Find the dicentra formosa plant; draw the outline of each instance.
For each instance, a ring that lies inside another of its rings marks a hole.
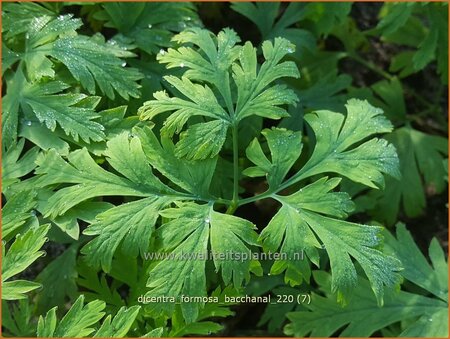
[[[263,64],[259,64],[257,50],[250,42],[239,45],[240,38],[230,29],[225,29],[215,36],[207,30],[193,28],[184,31],[173,38],[181,47],[160,52],[157,58],[169,68],[178,67],[185,71],[181,77],[166,76],[172,97],[165,91],[156,92],[153,100],[146,102],[137,114],[145,121],[163,113],[169,113],[159,133],[155,134],[147,125],[134,128],[132,135],[122,134],[107,142],[106,156],[110,171],[98,165],[85,148],[70,153],[67,162],[52,150],[38,162],[38,186],[64,185],[51,196],[44,208],[43,215],[57,217],[83,201],[101,196],[128,195],[130,201],[103,212],[83,233],[94,237],[82,250],[89,264],[109,272],[114,254],[119,247],[125,254],[136,256],[150,250],[179,254],[183,253],[230,252],[267,251],[286,253],[288,257],[304,250],[304,261],[276,260],[271,269],[271,274],[285,274],[285,280],[293,285],[309,281],[311,273],[310,262],[318,266],[320,251],[326,251],[330,262],[332,277],[332,290],[343,303],[359,281],[355,260],[368,279],[379,303],[383,301],[383,289],[396,287],[400,281],[400,261],[381,252],[381,227],[357,224],[343,221],[354,206],[347,193],[334,191],[343,176],[370,187],[378,188],[384,185],[383,173],[398,177],[398,159],[394,147],[375,135],[392,131],[392,126],[380,110],[361,100],[348,100],[346,115],[329,111],[318,111],[305,115],[305,120],[314,133],[315,140],[309,139],[310,154],[301,157],[303,142],[301,133],[281,128],[265,129],[261,131],[263,138],[256,138],[248,145],[241,145],[238,130],[245,119],[252,116],[273,119],[287,117],[286,105],[294,105],[298,99],[292,90],[276,81],[284,77],[300,77],[295,62],[282,60],[295,49],[288,40],[280,38],[262,43]],[[147,287],[151,296],[207,295],[206,260],[181,261],[168,258],[151,266]],[[214,256],[214,265],[224,284],[239,287],[250,277],[250,272],[261,274],[262,270],[258,261],[250,257],[245,260],[233,261]],[[242,205],[269,198],[279,202],[282,206],[259,235],[253,223],[232,214]],[[227,182],[218,162],[227,157],[226,139],[231,138],[233,170],[232,199],[213,195],[209,187]],[[261,177],[268,182],[268,190],[262,194],[243,199],[239,195],[239,180],[242,176]],[[196,320],[200,304],[185,303],[181,305],[186,322]],[[171,303],[154,303],[148,308],[171,314],[175,305]],[[238,151],[246,147],[245,156],[253,165],[242,170],[242,163],[248,163]]]

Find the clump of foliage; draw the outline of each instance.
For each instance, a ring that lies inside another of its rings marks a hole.
[[[440,194],[446,187],[446,138],[419,127],[422,118],[434,114],[439,106],[415,94],[428,109],[422,114],[408,114],[401,80],[436,63],[442,92],[447,78],[446,53],[441,45],[447,33],[441,4],[385,4],[377,26],[365,32],[357,30],[350,14],[352,3],[233,3],[231,9],[249,19],[260,30],[260,41],[241,41],[239,26],[231,23],[216,34],[204,27],[193,3],[8,3],[3,6],[3,68],[2,173],[4,203],[2,217],[2,323],[6,336],[73,337],[175,337],[193,335],[240,335],[229,330],[227,322],[240,309],[236,301],[223,302],[225,296],[304,295],[311,297],[311,304],[295,302],[261,305],[265,310],[257,325],[269,333],[302,336],[369,336],[377,332],[385,336],[445,336],[449,329],[441,325],[449,313],[445,254],[435,238],[430,244],[431,267],[403,224],[398,224],[396,238],[381,225],[392,225],[404,215],[414,217],[425,211],[426,189]],[[405,65],[403,51],[394,56],[388,73],[361,56],[374,36],[387,43],[409,45],[413,66]],[[352,60],[385,78],[363,88],[354,87],[349,75],[339,73],[338,60]],[[422,19],[421,5],[430,25],[405,42],[400,36]],[[319,47],[330,35],[341,41],[345,51],[329,52]],[[269,253],[283,253],[286,257],[263,260],[257,258]],[[218,252],[242,254],[238,260],[217,256]],[[179,301],[181,296],[198,297],[190,302],[160,301],[166,299]],[[255,217],[255,211],[267,214],[263,225]],[[377,315],[378,322],[369,322],[366,312]],[[197,255],[193,260],[178,260],[184,254]],[[323,317],[337,319],[325,327]],[[141,303],[142,297],[159,302]],[[254,213],[241,212],[251,205]]]

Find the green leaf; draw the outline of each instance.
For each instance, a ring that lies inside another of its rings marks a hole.
[[[91,157],[85,148],[70,153],[68,157],[69,163],[65,162],[53,149],[44,157],[38,161],[39,167],[36,172],[40,177],[37,184],[41,187],[64,183],[75,184],[61,189],[51,196],[43,209],[43,214],[55,217],[64,213],[81,202],[93,197],[114,195],[144,197],[173,192],[154,176],[142,150],[139,139],[134,138],[130,141],[124,133],[109,141],[106,153],[108,161],[118,172],[126,177],[119,176],[107,171],[99,166]],[[128,163],[134,163],[134,167],[130,168]]]
[[[31,3],[11,3],[5,4],[2,8],[6,15],[2,16],[5,38],[9,39],[27,31],[29,27],[31,22],[37,17],[46,16],[54,16],[54,13],[44,7],[41,4],[29,2]]]
[[[376,301],[368,292],[370,287],[368,282],[361,278],[357,286],[352,292],[354,296],[346,307],[341,307],[331,298],[330,277],[326,272],[314,272],[314,276],[320,287],[320,291],[325,293],[325,297],[314,293],[311,297],[311,303],[306,305],[307,311],[288,313],[288,318],[293,322],[284,329],[286,334],[301,337],[307,336],[326,337],[332,336],[339,330],[339,336],[346,337],[367,337],[372,335],[377,331],[389,325],[400,322],[402,331],[400,337],[448,337],[448,325],[445,320],[448,316],[448,265],[443,251],[436,239],[432,240],[429,250],[430,257],[433,267],[428,262],[403,224],[397,224],[397,238],[385,231],[387,247],[386,251],[395,255],[401,260],[404,267],[402,274],[406,279],[434,295],[436,297],[403,291],[386,291],[384,307],[377,306]],[[331,320],[324,323],[323,318]],[[371,321],[367,322],[369,316]]]
[[[173,219],[157,229],[157,235],[161,243],[161,249],[167,252],[168,256],[151,269],[147,286],[152,289],[147,295],[156,296],[178,297],[182,294],[189,296],[206,296],[206,288],[205,263],[208,258],[208,244],[210,243],[214,263],[217,273],[220,269],[222,278],[225,284],[232,282],[235,287],[241,286],[244,280],[248,280],[252,260],[249,245],[257,245],[256,241],[257,237],[252,223],[243,219],[214,211],[210,205],[200,205],[193,203],[185,203],[176,208],[172,208],[159,212],[164,218]],[[198,317],[198,310],[189,304],[182,304],[183,315],[187,323],[192,322]],[[154,311],[158,310],[170,314],[174,311],[174,305],[170,303],[158,303],[147,306]],[[230,258],[230,253],[239,254],[240,258],[236,259]]]
[[[435,58],[435,51],[437,46],[438,40],[438,30],[432,29],[424,40],[419,44],[419,48],[412,59],[415,70],[421,70]]]
[[[234,2],[231,6],[233,10],[243,15],[255,23],[262,35],[265,40],[268,36],[275,22],[276,17],[278,16],[280,4],[275,2],[262,3],[238,2]]]
[[[42,290],[39,291],[37,305],[39,313],[54,306],[60,307],[64,305],[66,297],[74,298],[77,294],[78,289],[75,280],[78,276],[76,269],[76,258],[79,245],[75,243],[72,245],[63,253],[47,265],[38,275],[36,279],[42,286]]]
[[[20,191],[8,199],[2,210],[2,239],[7,240],[19,230],[29,219],[33,217],[33,209],[37,206],[36,196],[36,192],[24,190]]]
[[[228,28],[223,29],[215,38],[208,30],[197,28],[190,28],[173,37],[173,40],[179,44],[192,44],[200,49],[199,52],[191,47],[183,46],[177,49],[168,49],[167,52],[161,51],[157,58],[162,63],[168,63],[167,68],[180,67],[185,67],[190,68],[183,74],[187,77],[197,81],[206,82],[215,86],[218,90],[226,103],[229,111],[232,105],[232,101],[229,74],[229,68],[237,57],[240,49],[236,44],[241,40],[234,31]],[[205,53],[202,55],[200,51]]]
[[[395,254],[402,262],[404,269],[402,274],[406,279],[428,291],[436,297],[448,302],[448,267],[443,250],[436,239],[434,237],[429,247],[429,255],[432,265],[430,265],[427,259],[422,253],[413,239],[410,233],[403,224],[399,223],[396,228],[396,239],[390,234],[386,234],[386,243],[388,246],[388,251]]]
[[[441,77],[441,81],[445,84],[447,83],[448,65],[448,31],[447,26],[448,18],[447,3],[433,3],[421,4],[421,7],[413,3],[402,3],[400,4],[384,4],[381,13],[383,17],[377,27],[381,32],[383,40],[387,42],[410,46],[417,50],[411,51],[401,52],[392,58],[390,69],[392,71],[400,71],[400,76],[405,77],[421,70],[433,61],[437,60],[438,65],[437,70]]]
[[[432,320],[433,327],[438,330],[438,337],[444,337],[448,335],[443,322],[433,322],[440,319],[434,317],[435,312],[446,312],[447,307],[444,302],[417,294],[401,291],[386,291],[384,307],[379,307],[374,297],[369,293],[370,285],[366,280],[360,278],[356,288],[351,292],[355,295],[345,308],[335,302],[330,294],[330,276],[324,272],[315,272],[314,276],[320,287],[321,292],[325,293],[325,297],[315,293],[311,294],[311,303],[304,305],[308,310],[298,312],[288,313],[287,317],[293,322],[285,328],[285,334],[297,337],[330,337],[335,335],[338,330],[341,337],[369,337],[379,330],[391,324],[409,319],[413,320],[426,313],[428,318]],[[329,319],[325,323],[323,319]],[[370,318],[370,323],[366,320]]]
[[[238,122],[247,117],[256,115],[277,119],[289,115],[281,105],[295,104],[298,100],[294,92],[283,85],[269,86],[281,77],[299,77],[298,69],[293,61],[280,62],[285,55],[294,51],[294,46],[287,39],[275,38],[274,43],[267,41],[263,43],[263,53],[266,60],[257,71],[256,49],[249,42],[242,46],[236,45],[239,39],[234,31],[226,28],[214,37],[209,31],[196,28],[186,30],[173,38],[183,44],[189,43],[198,46],[199,50],[189,47],[182,46],[178,50],[170,49],[159,54],[158,58],[160,62],[168,64],[167,68],[176,67],[187,68],[182,77],[166,76],[165,80],[181,94],[177,97],[169,97],[164,90],[154,93],[155,100],[145,102],[138,112],[142,120],[151,119],[160,113],[173,112],[165,121],[161,133],[170,137],[180,132],[191,117],[200,116],[208,118],[207,122],[191,126],[176,145],[177,155],[189,159],[203,159],[217,155],[225,142],[227,129],[232,124],[237,126]],[[237,93],[235,94],[230,83],[230,72],[237,87]],[[212,142],[213,132],[220,136]]]
[[[298,106],[300,106],[305,111],[313,111],[319,109],[326,109],[334,111],[338,111],[343,107],[348,96],[343,94],[342,92],[350,87],[352,81],[351,77],[345,74],[338,74],[328,73],[324,75],[318,75],[318,79],[310,79],[316,74],[309,74],[309,70],[305,68],[309,63],[305,62],[302,71],[308,74],[308,79],[303,79],[307,84],[305,89],[297,90],[296,93],[301,100]],[[301,111],[295,115],[291,113],[291,119],[294,123],[298,120],[298,115],[304,113]],[[292,129],[292,123],[285,123],[284,127],[289,127]],[[325,72],[322,67],[318,72]],[[289,118],[284,118],[283,121],[288,120],[289,122]],[[319,60],[319,56],[315,57]],[[314,62],[318,62],[318,60],[314,60]]]
[[[402,269],[400,261],[391,256],[387,256],[377,249],[382,244],[381,227],[362,225],[341,221],[326,217],[313,213],[305,212],[303,218],[306,222],[314,231],[322,241],[330,259],[331,271],[333,276],[332,283],[332,288],[333,292],[338,292],[338,300],[345,303],[352,294],[352,291],[357,282],[357,274],[353,263],[351,257],[355,259],[361,266],[369,280],[373,291],[379,304],[383,306],[384,287],[391,289],[398,288],[402,278],[398,272]]]
[[[97,83],[100,92],[114,100],[116,92],[127,101],[129,97],[140,97],[139,85],[136,82],[142,77],[138,70],[133,68],[125,67],[126,63],[116,56],[123,56],[127,57],[133,55],[130,53],[120,52],[120,55],[108,45],[95,42],[91,39],[81,36],[67,38],[56,40],[49,53],[53,57],[65,64],[76,80],[80,81],[83,87],[87,89],[89,93],[93,94],[97,93],[95,86]]]
[[[9,335],[19,337],[31,337],[35,335],[36,325],[32,321],[32,307],[30,307],[29,299],[19,299],[17,303],[13,304],[2,300],[2,326],[4,327],[3,336]]]
[[[26,293],[41,287],[41,284],[29,281],[23,280],[16,280],[12,281],[7,281],[2,283],[2,300],[9,300],[26,299],[27,297]]]
[[[193,125],[180,135],[180,141],[176,144],[175,151],[175,155],[178,157],[184,157],[190,160],[200,160],[216,156],[221,149],[227,136],[228,124],[222,121],[216,120],[208,122]]]
[[[285,280],[290,281],[292,277],[298,276],[291,284],[300,283],[302,278],[309,280],[310,271],[307,263],[302,262],[303,257],[295,259],[296,252],[305,251],[311,261],[318,265],[318,253],[317,248],[324,248],[329,256],[332,275],[332,292],[338,292],[338,300],[345,303],[350,295],[357,282],[357,273],[351,258],[355,259],[362,267],[372,284],[372,288],[380,303],[383,303],[383,284],[393,288],[400,283],[400,276],[396,273],[400,268],[399,262],[392,257],[386,256],[376,249],[381,243],[380,227],[361,225],[351,223],[328,217],[344,218],[354,207],[347,193],[329,192],[340,183],[340,179],[331,179],[323,178],[288,196],[273,196],[283,204],[281,208],[260,235],[265,248],[275,252],[279,249],[281,253],[287,253],[288,259],[281,263],[281,267],[272,268],[275,274],[288,268]],[[316,236],[322,241],[323,247],[319,243]]]
[[[288,115],[286,111],[278,106],[286,104],[294,104],[299,100],[294,92],[282,85],[276,85],[268,88],[266,87],[276,80],[283,77],[291,77],[298,78],[300,75],[294,62],[290,61],[280,62],[283,57],[295,50],[295,46],[285,39],[281,38],[275,38],[274,43],[266,41],[262,44],[262,48],[265,61],[257,72],[256,50],[249,41],[242,48],[239,58],[239,63],[233,63],[233,77],[237,87],[236,119],[239,121],[248,116],[253,115],[257,115],[273,119],[278,119]]]
[[[104,320],[101,326],[98,330],[93,337],[100,338],[118,338],[125,337],[131,327],[139,312],[141,306],[133,306],[129,308],[122,307],[117,313],[112,320],[110,315]]]
[[[347,20],[352,8],[353,3],[349,2],[335,2],[331,3],[319,2],[313,2],[308,4],[307,13],[307,19],[312,20],[315,24],[314,30],[318,36],[332,34],[335,27],[340,25]]]
[[[46,235],[49,229],[49,225],[41,225],[41,226],[27,230],[23,235],[18,234],[15,240],[3,257],[2,266],[2,282],[5,282],[13,276],[23,271],[28,267],[44,253],[40,250],[46,240]]]
[[[105,302],[108,306],[108,309],[117,309],[117,310],[125,304],[125,300],[120,296],[117,290],[122,284],[114,279],[110,285],[107,280],[105,274],[89,266],[83,259],[77,262],[77,268],[79,276],[77,280],[77,284],[85,289],[84,295],[88,301],[101,300]]]
[[[80,230],[79,220],[89,223],[92,223],[97,215],[115,206],[106,202],[85,201],[73,207],[63,214],[54,218],[49,218],[52,222],[73,239],[79,240]],[[44,191],[44,189],[40,191],[40,197],[39,195],[40,203],[38,209],[41,212],[46,209],[48,199],[52,196],[52,191]]]
[[[439,136],[429,135],[408,127],[403,127],[396,130],[386,137],[395,146],[398,151],[400,160],[400,169],[402,180],[398,181],[388,177],[385,191],[371,192],[371,197],[376,200],[376,208],[371,212],[380,220],[392,224],[394,223],[401,207],[409,217],[414,217],[420,215],[424,210],[426,204],[424,184],[429,189],[438,193],[442,192],[446,188],[445,175],[445,169],[442,162],[448,153],[447,139]]]
[[[347,115],[345,119],[343,115],[327,111],[317,111],[304,117],[315,133],[316,143],[313,154],[305,165],[295,177],[305,177],[326,172],[333,172],[345,176],[353,181],[375,188],[384,187],[384,181],[383,172],[397,178],[401,175],[398,170],[398,158],[394,147],[382,139],[373,138],[368,141],[364,141],[375,134],[390,132],[394,126],[382,115],[383,111],[372,106],[366,101],[352,99],[347,102]]]
[[[56,312],[57,306],[48,311],[45,317],[40,316],[37,329],[37,337],[57,337],[61,338],[66,337],[79,337],[79,338],[88,336],[96,330],[89,326],[91,326],[97,323],[104,315],[105,302],[98,300],[96,300],[84,305],[84,296],[80,295],[70,309],[60,321],[57,321]]]
[[[296,28],[295,24],[304,19],[307,14],[308,9],[308,5],[304,3],[289,3],[287,7],[280,12],[280,4],[275,2],[262,2],[258,3],[242,2],[233,2],[231,8],[235,11],[243,15],[256,24],[262,36],[262,40],[273,39],[280,36],[288,39],[299,47],[304,48],[314,49],[316,42],[314,36],[310,31]]]
[[[428,338],[433,337],[437,338],[442,337],[447,337],[449,332],[448,331],[448,308],[441,307],[440,309],[434,312],[430,312],[422,316],[416,321],[411,325],[406,328],[400,335],[400,337],[426,337]],[[445,326],[441,326],[442,323]]]
[[[26,175],[32,171],[36,166],[35,162],[38,156],[38,148],[34,147],[26,151],[26,153],[22,155],[22,153],[24,148],[25,140],[21,139],[15,144],[14,144],[6,150],[6,152],[2,153],[2,179],[4,190],[7,190],[7,186],[15,182],[19,181],[20,178]]]
[[[162,3],[157,2],[149,3],[106,3],[102,4],[104,11],[96,14],[96,18],[106,21],[105,26],[116,28],[120,33],[113,38],[126,37],[140,49],[150,54],[155,54],[159,51],[161,47],[168,47],[172,46],[171,39],[173,32],[178,32],[190,25],[197,24],[199,20],[192,3]]]
[[[398,159],[394,147],[381,139],[369,138],[375,134],[391,131],[392,127],[389,121],[382,116],[382,111],[371,106],[366,101],[350,100],[347,105],[347,117],[328,111],[321,111],[306,115],[305,118],[315,133],[316,143],[311,156],[304,166],[295,174],[282,183],[283,179],[300,154],[301,146],[299,135],[290,142],[286,142],[288,133],[273,129],[270,137],[266,136],[272,156],[272,163],[266,158],[258,142],[254,141],[247,150],[248,158],[258,166],[245,170],[253,176],[276,173],[276,181],[269,176],[269,188],[263,195],[277,200],[283,205],[260,235],[265,251],[279,251],[286,256],[275,262],[271,269],[271,274],[279,274],[285,271],[285,281],[293,285],[299,284],[310,277],[310,268],[308,263],[303,257],[303,251],[318,267],[319,263],[318,248],[325,248],[329,256],[333,278],[332,292],[337,292],[339,301],[345,303],[357,281],[357,272],[351,258],[355,259],[361,266],[368,278],[379,303],[383,303],[383,286],[396,287],[400,281],[400,263],[394,258],[383,254],[379,249],[382,243],[380,227],[361,225],[338,220],[332,217],[343,218],[353,210],[353,204],[346,193],[330,193],[340,182],[339,178],[330,179],[322,178],[292,194],[285,196],[275,194],[305,178],[322,173],[333,172],[372,187],[382,186],[384,182],[383,173],[398,176]],[[285,157],[275,165],[275,161],[281,154]],[[277,151],[273,145],[281,145]]]
[[[94,140],[98,141],[104,139],[103,126],[93,120],[98,116],[92,108],[79,107],[77,106],[86,96],[82,94],[77,94],[63,93],[69,86],[59,81],[51,81],[44,84],[36,83],[29,83],[25,78],[20,68],[15,74],[11,81],[8,82],[7,93],[4,98],[2,105],[4,113],[4,119],[2,122],[3,140],[8,145],[11,141],[16,139],[20,113],[29,115],[31,120],[23,120],[24,125],[31,125],[36,122],[36,119],[52,131],[54,131],[58,123],[67,135],[72,136],[76,142],[80,137],[85,141]],[[34,115],[32,119],[30,115]]]
[[[209,197],[209,188],[216,166],[217,158],[211,158],[200,161],[193,161],[185,159],[180,159],[175,156],[176,149],[171,141],[167,138],[162,136],[160,143],[150,128],[145,127],[133,129],[134,133],[138,136],[141,142],[143,151],[147,159],[155,169],[169,179],[180,188],[197,196]]]
[[[229,118],[225,110],[219,104],[212,90],[208,87],[192,83],[186,76],[181,79],[171,76],[163,77],[168,83],[172,85],[191,101],[178,98],[170,98],[165,91],[157,92],[154,95],[156,100],[148,101],[140,108],[138,113],[141,119],[151,119],[158,114],[170,111],[175,111],[165,122],[161,133],[171,136],[175,133],[179,133],[189,118],[193,116],[204,116],[209,118],[222,120],[226,122]]]
[[[171,189],[161,182],[152,172],[151,164],[160,172],[176,183],[195,194],[207,194],[216,160],[210,159],[203,162],[193,162],[178,159],[173,155],[173,145],[169,146],[172,151],[172,159],[166,149],[163,150],[150,130],[135,130],[142,138],[134,137],[129,138],[125,132],[108,141],[105,153],[108,162],[121,176],[105,170],[94,161],[85,149],[78,150],[69,154],[67,163],[53,150],[39,160],[39,168],[35,171],[39,177],[36,184],[41,188],[61,184],[66,184],[47,199],[40,208],[43,215],[53,218],[58,225],[62,217],[76,216],[71,209],[90,198],[115,195],[141,197],[145,199],[130,202],[110,209],[98,215],[97,220],[86,230],[85,235],[99,235],[83,248],[82,252],[86,254],[88,262],[95,267],[101,266],[105,271],[109,271],[114,253],[121,243],[125,253],[134,256],[147,250],[159,210],[173,201],[184,199],[191,196]]]
[[[49,16],[41,16],[33,18],[25,27],[27,31],[25,39],[25,53],[18,53],[24,60],[29,78],[34,81],[46,76],[54,78],[53,62],[48,57],[56,59],[65,65],[76,80],[92,94],[96,94],[96,83],[100,92],[114,100],[116,91],[125,99],[140,96],[139,87],[136,81],[142,77],[138,70],[133,68],[125,68],[125,64],[119,57],[132,57],[132,53],[124,51],[112,45],[77,34],[76,30],[82,25],[81,19],[72,19],[72,15],[61,15],[56,18]]]
[[[121,243],[123,252],[134,257],[147,251],[154,227],[159,215],[158,212],[172,201],[172,198],[162,197],[151,197],[124,204],[110,209],[103,213],[97,215],[97,221],[89,226],[83,233],[86,235],[92,235],[97,236],[82,248],[81,252],[86,255],[86,261],[93,267],[101,267],[106,272],[111,271],[111,264],[113,256],[117,248]]]
[[[385,80],[380,81],[371,86],[374,91],[381,99],[374,102],[378,107],[382,108],[386,115],[391,121],[399,123],[404,123],[406,120],[406,114],[407,114],[402,85],[400,81],[395,77],[389,81]]]
[[[56,130],[52,133],[49,134],[48,129],[44,124],[36,121],[25,121],[25,123],[21,124],[21,128],[19,130],[19,136],[24,138],[30,141],[37,146],[43,150],[48,150],[54,148],[60,155],[67,156],[69,153],[69,144],[63,140],[63,137],[66,136],[64,132],[57,133],[61,131]],[[62,136],[61,138],[58,134]]]
[[[266,139],[271,155],[271,160],[268,160],[262,149],[260,144],[256,138],[251,142],[246,151],[247,158],[258,166],[247,168],[243,173],[251,177],[266,176],[270,187],[274,189],[278,188],[285,178],[288,172],[294,163],[299,158],[302,148],[301,137],[301,133],[278,128],[264,129],[261,133]]]
[[[417,4],[411,3],[385,3],[380,13],[381,20],[378,23],[376,29],[380,31],[384,35],[388,35],[396,31],[407,23],[407,21],[411,15]]]

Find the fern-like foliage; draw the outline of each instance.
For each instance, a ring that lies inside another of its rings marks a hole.
[[[297,98],[292,91],[284,86],[273,84],[275,80],[284,77],[298,77],[299,73],[294,63],[290,61],[280,62],[283,57],[293,52],[295,48],[288,40],[280,38],[275,39],[274,43],[267,41],[262,45],[265,61],[262,65],[258,66],[255,49],[249,41],[243,46],[236,45],[240,40],[234,31],[226,28],[215,37],[208,31],[193,27],[172,38],[180,44],[192,44],[198,48],[184,46],[177,49],[169,49],[160,53],[158,59],[169,68],[177,67],[188,68],[181,79],[173,76],[165,77],[166,81],[183,95],[179,97],[169,97],[165,91],[154,93],[155,100],[146,102],[139,111],[141,119],[151,119],[157,115],[166,112],[173,112],[165,121],[162,133],[171,137],[176,133],[179,133],[191,117],[200,116],[205,118],[206,122],[192,125],[180,136],[180,141],[175,145],[176,156],[194,160],[204,159],[216,156],[220,151],[226,139],[228,128],[235,126],[243,119],[253,115],[275,119],[287,116],[286,110],[279,106],[296,103]],[[221,94],[217,98],[215,91]]]
[[[160,141],[150,127],[134,127],[132,136],[122,132],[108,141],[105,152],[107,165],[100,167],[85,148],[69,153],[67,162],[55,150],[38,159],[36,186],[55,190],[39,210],[48,218],[60,218],[78,206],[98,197],[120,195],[130,197],[129,202],[102,211],[83,233],[94,237],[81,250],[89,264],[109,272],[118,249],[126,255],[135,257],[149,250],[169,254],[169,258],[151,261],[147,285],[149,297],[207,296],[206,254],[231,252],[252,254],[262,243],[263,251],[284,252],[290,256],[304,250],[308,260],[276,260],[270,271],[274,274],[285,273],[285,280],[296,286],[311,277],[310,261],[318,266],[320,252],[325,250],[330,260],[332,275],[332,291],[337,292],[339,301],[346,303],[358,280],[355,260],[368,278],[379,303],[383,303],[384,287],[395,288],[401,280],[399,273],[401,266],[398,260],[379,251],[382,244],[381,227],[356,224],[342,220],[354,207],[347,193],[333,191],[340,182],[339,175],[373,188],[384,187],[384,174],[398,176],[398,160],[394,147],[385,140],[374,137],[392,130],[392,126],[379,110],[360,100],[348,100],[346,115],[329,111],[316,111],[304,117],[315,135],[315,144],[303,165],[299,160],[304,144],[301,133],[279,128],[263,130],[270,156],[258,137],[247,146],[246,156],[254,164],[243,171],[244,175],[268,178],[269,189],[259,196],[243,199],[238,196],[239,159],[238,126],[247,118],[257,116],[274,119],[287,116],[286,106],[298,102],[294,92],[276,81],[283,77],[298,77],[299,73],[293,61],[283,61],[295,48],[288,40],[280,38],[262,43],[264,61],[258,65],[256,49],[249,42],[239,46],[239,38],[231,29],[225,29],[216,36],[208,31],[196,28],[185,30],[174,38],[182,47],[161,52],[157,58],[168,67],[179,67],[185,70],[181,77],[169,76],[165,78],[178,95],[170,96],[164,91],[154,93],[155,99],[145,103],[139,111],[140,119],[147,120],[163,113],[169,113],[162,127]],[[253,274],[261,274],[260,263],[249,255],[243,260],[213,258],[212,263],[220,280],[239,289]],[[220,153],[230,135],[233,146],[234,190],[232,201],[214,196],[210,190]],[[259,235],[250,221],[231,215],[238,206],[263,198],[271,198],[281,203],[282,207]],[[198,320],[205,305],[201,303],[181,303],[180,310],[186,324],[193,324]],[[171,316],[177,309],[173,303],[152,303],[144,307],[149,314]],[[298,183],[312,177],[316,179],[298,191]],[[192,261],[180,259],[184,253],[200,256]],[[222,205],[228,205],[227,213],[222,212]],[[289,195],[280,194],[287,188]],[[298,170],[291,171],[295,163]],[[339,177],[330,178],[331,173]]]
[[[3,65],[2,70],[6,79],[7,92],[2,104],[2,139],[4,147],[8,147],[16,140],[19,128],[41,123],[53,132],[58,124],[65,133],[76,141],[80,138],[86,142],[103,140],[105,136],[103,126],[95,120],[99,115],[94,111],[95,105],[83,94],[71,91],[72,84],[77,82],[90,94],[104,94],[113,100],[115,93],[126,99],[140,96],[138,81],[142,76],[137,69],[126,67],[126,62],[121,59],[134,56],[134,54],[112,45],[105,43],[102,37],[89,37],[76,33],[82,24],[81,19],[75,19],[70,15],[57,15],[37,4],[15,4],[11,3],[4,6],[4,18],[9,24],[3,36]],[[63,64],[71,75],[60,79],[54,69]],[[15,22],[17,13],[19,13],[20,26]],[[36,17],[36,13],[42,14]]]
[[[366,280],[362,280],[354,291],[354,295],[348,306],[343,308],[330,298],[330,277],[327,273],[318,271],[314,273],[315,279],[320,286],[320,290],[325,293],[325,297],[314,294],[310,305],[306,305],[307,310],[289,313],[288,318],[293,322],[285,328],[285,333],[299,337],[303,337],[308,334],[319,337],[331,336],[342,328],[341,337],[366,337],[371,335],[376,331],[398,322],[402,322],[400,333],[396,334],[402,337],[448,337],[448,331],[448,276],[447,271],[448,267],[444,253],[437,240],[433,239],[429,247],[429,255],[433,266],[430,265],[413,240],[410,234],[402,224],[397,224],[397,238],[386,233],[389,252],[395,253],[401,259],[404,266],[403,276],[409,281],[418,286],[431,295],[410,291],[388,292],[384,307],[378,307],[375,299],[368,293],[370,286]],[[374,320],[368,324],[364,322],[367,316]],[[323,320],[325,317],[331,320],[325,324]]]
[[[75,302],[69,310],[59,322],[56,313],[57,307],[53,308],[46,313],[45,317],[41,316],[38,323],[37,330],[37,337],[49,338],[50,337],[75,337],[80,338],[89,336],[94,337],[124,337],[127,333],[132,325],[139,311],[140,306],[133,306],[129,308],[122,307],[113,318],[109,315],[104,319],[101,325],[98,329],[89,326],[97,325],[99,321],[106,315],[104,311],[105,305],[104,301],[96,300],[84,305],[84,297],[82,294]]]
[[[21,279],[11,280],[12,277],[22,272],[41,256],[45,253],[40,250],[46,240],[45,237],[49,229],[49,225],[43,225],[41,226],[31,228],[22,235],[18,234],[15,240],[5,254],[5,247],[2,247],[2,255],[3,259],[2,264],[2,300],[7,300],[26,299],[26,293],[36,289],[42,286],[38,283]],[[11,213],[8,209],[6,212]]]
[[[124,44],[133,49],[136,47],[144,51],[149,54],[157,54],[161,48],[173,47],[173,43],[171,40],[173,33],[177,33],[189,26],[196,26],[200,24],[198,16],[192,3],[186,2],[180,2],[166,3],[162,2],[134,3],[130,4],[126,3],[117,2],[115,3],[106,3],[102,4],[103,10],[95,14],[95,18],[105,22],[105,26],[116,29],[118,32],[111,40],[113,44]]]

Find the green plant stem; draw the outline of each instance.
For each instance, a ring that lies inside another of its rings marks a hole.
[[[255,201],[264,199],[268,198],[272,198],[276,199],[273,195],[283,190],[305,178],[315,174],[313,171],[319,163],[315,164],[308,167],[308,168],[304,167],[301,172],[298,173],[287,180],[283,183],[277,188],[273,190],[267,190],[267,191],[255,196],[240,200],[238,206],[244,205]]]
[[[233,153],[233,175],[234,179],[233,184],[233,197],[231,203],[226,212],[228,214],[233,214],[239,204],[238,190],[239,188],[239,166],[238,162],[239,158],[238,150],[238,125],[235,121],[232,126]]]

